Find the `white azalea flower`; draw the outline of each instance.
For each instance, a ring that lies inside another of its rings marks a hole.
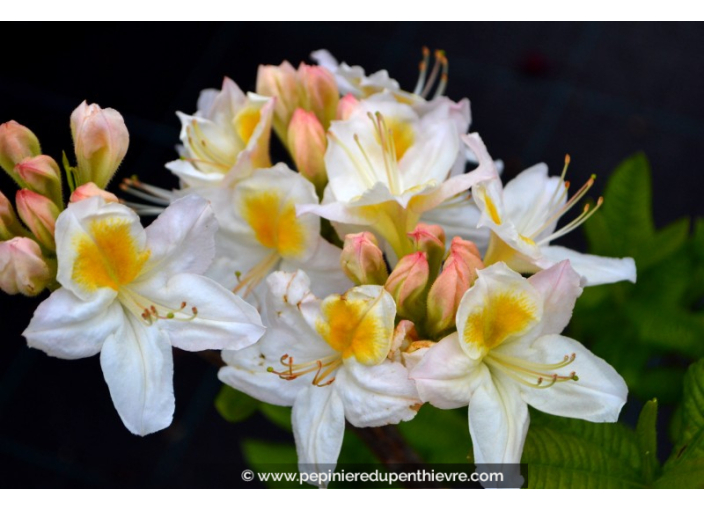
[[[593,182],[593,177],[568,200],[564,172],[561,177],[548,177],[547,165],[539,164],[524,171],[502,188],[501,182],[498,178],[481,182],[473,187],[473,199],[482,212],[478,227],[489,227],[492,232],[485,258],[487,266],[501,260],[514,270],[524,273],[534,273],[542,269],[548,268],[563,260],[569,260],[574,270],[586,279],[586,285],[596,285],[626,280],[636,282],[636,268],[633,258],[613,258],[584,254],[559,246],[550,246],[551,242],[577,228],[593,214],[596,208],[590,210],[587,205],[580,216],[556,232],[557,221],[586,194]],[[602,204],[599,198],[597,209]]]
[[[625,382],[606,361],[595,356],[577,341],[560,335],[570,319],[575,302],[582,291],[579,277],[566,260],[525,280],[501,262],[479,272],[475,284],[463,297],[457,312],[457,331],[430,348],[411,372],[422,400],[445,410],[469,405],[469,426],[476,464],[512,464],[520,461],[529,422],[527,403],[546,413],[596,422],[615,422],[628,394]]]
[[[220,228],[216,237],[216,259],[208,274],[217,281],[248,296],[267,275],[276,270],[291,271],[302,268],[313,278],[315,292],[325,294],[344,291],[353,284],[343,273],[339,262],[341,250],[320,236],[320,219],[314,215],[296,216],[296,207],[306,204],[319,204],[313,184],[298,173],[291,170],[284,164],[279,164],[271,168],[258,170],[250,177],[237,183],[234,187],[221,186],[199,191],[201,195],[209,199],[215,212]]]
[[[366,98],[381,92],[388,92],[394,95],[398,100],[409,104],[424,103],[432,90],[437,85],[433,98],[441,97],[444,93],[448,79],[448,61],[443,51],[437,50],[434,55],[435,59],[435,65],[430,69],[430,49],[423,47],[423,59],[420,64],[420,75],[412,93],[402,90],[398,82],[390,77],[388,71],[380,70],[368,76],[363,68],[357,65],[351,66],[344,62],[340,63],[328,50],[323,49],[311,52],[311,58],[334,75],[341,95],[351,94],[358,98]]]
[[[63,286],[40,304],[24,334],[30,346],[60,358],[73,359],[91,356],[100,352],[101,366],[115,406],[126,427],[135,434],[144,435],[163,429],[171,423],[174,407],[172,345],[188,351],[211,349],[239,349],[250,345],[264,334],[261,319],[254,308],[213,281],[201,275],[209,266],[214,254],[214,233],[217,227],[211,210],[205,200],[192,196],[176,201],[145,230],[136,214],[121,204],[105,202],[102,197],[96,196],[69,205],[56,221],[56,239],[58,263],[58,282]]]
[[[219,371],[221,381],[260,400],[276,405],[293,406],[292,422],[301,472],[319,472],[335,466],[341,448],[346,420],[358,427],[380,426],[413,419],[419,406],[417,393],[405,367],[399,362],[388,359],[394,335],[395,304],[391,296],[380,286],[362,286],[351,289],[342,296],[335,294],[321,300],[315,298],[309,290],[310,282],[306,274],[300,271],[292,274],[277,272],[268,277],[267,334],[254,346],[237,352],[223,351],[223,359],[228,365]]]
[[[439,103],[437,111],[444,111],[445,115],[430,113],[420,116],[412,107],[378,97],[360,102],[356,111],[345,121],[333,122],[330,129],[325,161],[329,180],[322,204],[298,207],[300,213],[313,212],[336,223],[342,234],[346,233],[344,225],[370,226],[386,240],[399,258],[410,251],[410,242],[405,234],[414,228],[422,214],[484,179],[493,177],[497,172],[478,134],[467,135],[464,139],[480,161],[479,167],[470,173],[453,175],[462,147],[461,133],[458,127],[460,114],[444,103]]]
[[[269,147],[274,100],[251,93],[245,95],[231,79],[225,77],[221,91],[208,89],[201,92],[198,102],[198,110],[193,116],[177,112],[182,124],[180,137],[183,144],[182,158],[165,165],[187,185],[196,187],[217,185],[227,173],[232,178],[242,179],[251,174],[252,169],[270,166]]]

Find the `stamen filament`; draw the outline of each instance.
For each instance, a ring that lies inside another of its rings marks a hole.
[[[280,259],[280,256],[275,250],[271,255],[256,265],[240,280],[238,284],[233,290],[234,294],[245,288],[246,288],[244,295],[246,297],[253,291],[263,278],[267,276],[272,268],[276,265]]]
[[[419,63],[419,77],[413,92],[412,93],[419,96],[424,87],[429,63],[430,51],[425,45],[422,49],[423,56],[423,60]]]

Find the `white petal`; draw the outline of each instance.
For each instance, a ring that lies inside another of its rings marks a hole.
[[[99,352],[105,340],[119,328],[124,318],[123,308],[115,301],[115,292],[111,290],[102,291],[96,294],[95,299],[88,301],[83,301],[65,288],[60,288],[38,306],[28,327],[23,333],[30,347],[40,349],[52,356],[67,359],[76,359],[94,355]]]
[[[555,230],[557,219],[551,222],[550,226],[546,227],[536,239],[533,235],[566,200],[567,196],[561,193],[560,185],[562,181],[557,177],[548,177],[548,168],[543,162],[523,171],[513,179],[507,183],[503,191],[503,199],[507,216],[516,227],[519,233],[525,236],[529,236],[537,240],[550,234]]]
[[[421,360],[410,372],[410,377],[415,380],[419,395],[424,402],[428,402],[441,409],[453,409],[467,405],[471,395],[481,381],[480,363],[469,358],[461,348],[457,333],[453,333],[428,349]]]
[[[580,380],[559,382],[547,388],[539,389],[520,387],[523,398],[527,403],[544,412],[560,416],[583,419],[595,422],[615,422],[627,397],[627,387],[623,379],[608,363],[593,354],[577,341],[558,335],[549,335],[538,338],[531,346],[529,360],[539,363],[555,363],[561,361],[565,355],[576,354],[575,360],[569,365],[558,371],[562,376],[574,371]]]
[[[59,216],[56,223],[55,235],[57,247],[58,268],[57,281],[65,288],[84,300],[93,300],[95,292],[104,292],[104,287],[93,290],[77,281],[74,266],[79,254],[78,246],[85,242],[90,243],[95,241],[91,227],[96,222],[105,222],[114,224],[118,222],[128,224],[128,238],[121,241],[130,240],[134,244],[133,248],[138,251],[144,250],[146,242],[146,234],[136,213],[124,205],[116,203],[106,203],[102,197],[97,196],[70,204]],[[90,274],[82,276],[90,277]],[[98,250],[102,249],[99,245]]]
[[[541,335],[558,334],[566,327],[570,320],[576,300],[582,293],[581,278],[571,267],[569,261],[564,261],[549,268],[539,272],[528,279],[531,285],[539,291],[543,298],[543,317],[541,323]]]
[[[399,171],[402,177],[405,190],[432,181],[442,182],[446,180],[451,170],[459,152],[461,143],[456,127],[451,120],[447,119],[439,122],[431,123],[418,133],[418,141],[407,150],[399,163]]]
[[[103,345],[100,358],[102,370],[114,404],[125,426],[133,433],[142,436],[165,428],[170,425],[175,407],[173,389],[173,363],[171,346],[166,335],[154,326],[146,326],[131,314],[126,314],[121,328],[108,338]]]
[[[185,184],[189,187],[193,188],[197,188],[215,186],[223,180],[224,174],[217,172],[206,173],[199,170],[189,161],[179,159],[168,163],[164,166],[169,170]]]
[[[469,405],[469,427],[473,445],[474,459],[476,464],[516,464],[520,462],[529,423],[529,416],[527,406],[514,382],[504,378],[498,373],[493,378],[486,367],[482,365],[484,373],[483,382],[472,395]]]
[[[320,296],[326,296],[335,293],[341,294],[353,286],[353,282],[345,275],[341,268],[340,261],[341,249],[333,245],[321,238],[316,250],[309,260],[298,263],[294,261],[282,261],[281,270],[290,272],[299,269],[303,270],[311,279],[311,289],[314,294]]]
[[[147,246],[152,254],[145,268],[145,273],[153,272],[152,276],[165,281],[174,274],[186,272],[200,274],[204,273],[211,263],[215,253],[215,235],[217,224],[213,211],[206,200],[196,195],[189,195],[175,201],[155,220],[146,228]]]
[[[429,224],[437,224],[444,229],[446,236],[446,242],[448,249],[453,238],[457,236],[475,243],[481,253],[485,253],[489,242],[490,230],[486,228],[477,228],[481,212],[467,193],[462,193],[452,198],[447,200],[438,206],[424,213],[421,218],[421,222]]]
[[[146,302],[154,305],[160,317],[165,317],[171,312],[174,318],[161,318],[156,321],[156,326],[167,332],[173,346],[190,351],[199,351],[209,349],[229,349],[234,350],[246,347],[258,340],[264,333],[263,325],[256,309],[228,290],[205,276],[183,273],[171,277],[162,287],[160,281],[152,280],[129,286],[131,291],[145,298]],[[192,310],[193,306],[198,310],[195,314]],[[187,304],[182,308],[183,303]]]
[[[244,349],[237,351],[224,350],[221,355],[227,366],[219,370],[218,377],[222,382],[261,401],[275,405],[284,406],[292,406],[298,393],[304,388],[311,384],[309,378],[298,378],[290,381],[282,379],[278,375],[267,370],[270,367],[277,369],[283,369],[278,358],[268,355],[268,340],[266,336],[257,343]]]
[[[574,270],[586,279],[586,286],[606,284],[625,280],[636,283],[636,268],[634,260],[630,257],[624,258],[613,258],[584,254],[559,246],[548,246],[541,249],[543,259],[537,262],[542,267],[546,267],[563,260],[569,260]]]
[[[299,393],[292,411],[292,423],[298,458],[299,471],[303,473],[317,473],[334,469],[340,452],[344,435],[345,423],[343,403],[334,389],[333,385],[321,387],[310,385]]]
[[[333,384],[336,388],[344,405],[345,416],[350,423],[359,427],[373,427],[394,424],[412,419],[417,412],[420,402],[414,383],[408,377],[408,371],[401,363],[388,361],[376,366],[364,366],[351,359],[347,359],[337,373]]]

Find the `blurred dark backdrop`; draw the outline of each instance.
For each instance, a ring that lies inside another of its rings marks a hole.
[[[131,134],[131,147],[116,179],[136,173],[144,180],[172,188],[177,183],[162,166],[174,158],[180,125],[174,111],[193,112],[200,89],[219,86],[224,74],[234,79],[243,90],[253,90],[258,64],[307,61],[310,51],[325,47],[341,60],[362,65],[369,73],[385,67],[407,90],[414,86],[421,46],[446,50],[451,65],[447,95],[456,100],[468,96],[472,102],[473,128],[481,134],[493,156],[505,160],[507,178],[530,165],[543,160],[558,174],[565,153],[572,155],[571,180],[580,184],[592,173],[599,173],[595,197],[612,169],[625,157],[642,149],[653,166],[655,221],[659,227],[681,216],[703,216],[700,151],[704,145],[704,24],[500,23],[393,23],[359,24],[333,23],[293,24],[216,23],[212,24],[85,24],[67,27],[59,39],[44,38],[42,24],[4,25],[5,48],[0,63],[0,123],[13,119],[28,126],[39,136],[45,152],[59,159],[62,150],[70,151],[69,114],[84,99],[122,112]],[[240,485],[240,437],[285,437],[274,426],[256,418],[240,425],[228,424],[218,416],[211,403],[219,388],[215,368],[195,355],[175,351],[176,416],[171,428],[143,439],[133,436],[123,427],[112,404],[96,357],[77,361],[57,360],[27,348],[21,334],[39,300],[1,295],[2,329],[0,344],[0,486],[14,487],[147,486],[223,487]],[[11,180],[2,174],[0,188],[11,198],[15,192]],[[36,54],[22,43],[40,37],[44,42]],[[579,232],[569,240],[575,246],[582,244]]]

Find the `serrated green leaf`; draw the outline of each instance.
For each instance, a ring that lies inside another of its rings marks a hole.
[[[657,410],[657,400],[653,399],[645,404],[640,414],[636,429],[636,436],[641,456],[643,477],[646,484],[651,485],[659,470],[659,462],[657,458],[657,441],[656,432]]]
[[[625,314],[638,329],[639,339],[642,343],[654,346],[666,351],[677,352],[692,358],[698,358],[704,356],[704,316],[669,307],[648,306],[633,301],[624,310]]]
[[[654,226],[652,218],[652,196],[650,168],[647,158],[641,152],[626,159],[618,166],[609,179],[604,194],[604,204],[598,214],[602,214],[609,231],[614,252],[603,254],[613,256],[636,256],[641,245],[652,239],[654,232]]]
[[[221,416],[226,420],[232,423],[235,423],[243,421],[252,415],[257,409],[259,405],[259,401],[245,394],[226,385],[223,385],[220,390],[215,400],[215,406]]]
[[[704,429],[704,358],[690,366],[685,376],[684,382],[682,416],[682,421],[683,429],[682,440],[679,446],[684,445],[691,441],[694,436],[700,434]]]
[[[642,466],[638,445],[634,433],[619,423],[609,423],[599,424],[550,416],[531,411],[533,419],[527,436],[523,454],[522,463],[526,464],[526,480],[528,488],[635,488],[644,486],[641,470]]]
[[[704,430],[701,430],[697,435],[693,437],[689,443],[679,448],[676,448],[671,457],[665,465],[663,474],[654,484],[655,488],[704,488]]]
[[[274,424],[287,431],[292,431],[291,418],[291,408],[289,407],[277,406],[266,403],[261,403],[258,408],[262,414]]]
[[[661,262],[666,261],[682,247],[687,240],[690,226],[689,218],[680,218],[654,233],[653,237],[642,244],[639,248],[636,260],[636,264],[639,272],[647,269]]]

